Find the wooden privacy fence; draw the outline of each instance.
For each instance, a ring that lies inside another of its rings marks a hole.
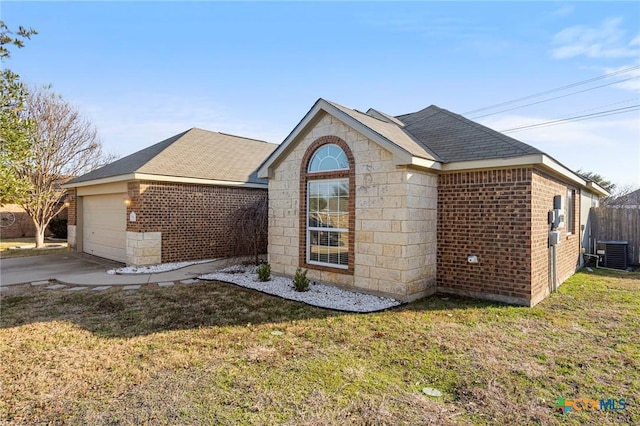
[[[622,208],[598,207],[596,208],[591,208],[591,234],[594,239],[598,241],[605,241],[609,240],[624,241],[628,241],[628,247],[629,261],[633,264],[640,264],[640,208]]]

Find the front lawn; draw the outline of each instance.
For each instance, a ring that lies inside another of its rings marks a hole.
[[[24,294],[2,296],[0,330],[0,423],[31,424],[224,424],[387,425],[410,424],[640,424],[640,348],[640,274],[597,271],[576,274],[553,295],[533,309],[447,296],[436,296],[392,310],[373,314],[344,314],[316,308],[217,282],[159,289],[153,285],[131,292],[119,290],[74,293],[25,288]],[[626,399],[625,411],[572,411],[562,416],[554,409],[559,398]],[[445,394],[439,399],[422,394],[423,387],[437,388]]]
[[[63,252],[68,250],[66,241],[56,241],[45,239],[45,248],[35,249],[35,237],[29,237],[27,238],[6,238],[0,239],[0,258],[4,259],[9,258],[31,256],[50,254]]]

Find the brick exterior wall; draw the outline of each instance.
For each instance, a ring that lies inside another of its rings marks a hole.
[[[550,229],[547,214],[553,207],[553,195],[560,195],[566,199],[568,189],[574,190],[573,207],[575,214],[573,222],[573,229],[567,229],[567,225],[561,230],[561,240],[557,248],[557,264],[558,284],[562,283],[574,273],[579,266],[580,261],[581,219],[580,215],[581,197],[580,190],[568,184],[541,171],[534,169],[532,179],[532,280],[532,305],[536,304],[549,294],[552,286],[549,281],[551,251],[548,245],[548,236]],[[565,214],[569,214],[568,209],[565,205]]]
[[[438,223],[437,232],[438,244],[437,269],[438,291],[447,292],[526,305],[530,305],[532,267],[531,262],[532,168],[516,168],[504,170],[470,171],[442,174],[438,181]],[[477,255],[479,263],[474,264],[467,262],[470,255]]]
[[[127,218],[134,211],[136,216],[136,222],[127,221],[127,232],[154,233],[159,232],[161,236],[161,262],[170,262],[234,256],[248,253],[235,253],[230,222],[235,210],[248,204],[267,197],[267,189],[213,186],[147,181],[136,181],[128,183],[128,193],[132,201],[127,208]],[[266,252],[266,246],[261,252]]]
[[[77,200],[76,189],[67,189],[67,201],[69,204],[67,211],[67,215],[68,225],[73,225],[73,226],[77,225]]]
[[[411,300],[435,293],[436,269],[437,175],[428,172],[395,166],[392,154],[332,116],[325,114],[315,124],[279,162],[274,164],[269,184],[269,259],[274,273],[292,276],[301,264],[300,249],[305,250],[303,225],[306,212],[301,196],[301,163],[306,155],[312,155],[312,145],[326,136],[344,142],[353,156],[355,165],[355,207],[353,262],[353,274],[327,268],[309,269],[309,279],[378,294],[390,295],[403,300]]]
[[[28,237],[34,237],[36,233],[36,228],[31,218],[22,207],[15,204],[7,204],[0,207],[2,211],[13,213],[14,221],[10,226],[0,228],[0,237],[4,239]]]
[[[1,210],[13,213],[15,219],[11,226],[0,228],[0,237],[7,239],[12,238],[35,237],[36,233],[36,228],[31,217],[27,213],[24,209],[16,204],[7,204],[2,206]],[[55,216],[54,219],[67,219],[68,210],[65,206],[62,211]],[[45,232],[45,236],[51,236],[52,234],[48,227]]]

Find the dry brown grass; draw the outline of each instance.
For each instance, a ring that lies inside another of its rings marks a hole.
[[[45,241],[46,248],[41,249],[29,248],[24,247],[35,247],[35,240],[32,236],[31,238],[22,238],[0,239],[0,258],[2,259],[20,257],[43,255],[63,252],[68,251],[67,242],[65,241]],[[14,247],[22,247],[19,249],[14,249]],[[63,246],[56,249],[57,246]]]
[[[386,312],[364,315],[337,313],[271,297],[244,289],[215,282],[161,289],[150,285],[137,292],[119,291],[73,293],[24,288],[22,293],[2,296],[0,331],[0,422],[11,424],[94,424],[98,425],[179,424],[399,425],[406,424],[640,424],[637,400],[640,390],[638,335],[640,331],[640,274],[579,273],[561,287],[561,291],[534,308],[523,308],[453,297],[434,297]],[[628,409],[618,412],[573,412],[563,416],[553,410],[558,398],[627,398]],[[443,390],[444,398],[430,398],[420,392],[425,385]]]

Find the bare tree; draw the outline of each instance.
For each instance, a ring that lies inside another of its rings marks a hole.
[[[30,136],[31,148],[30,159],[16,167],[18,174],[30,183],[30,189],[21,197],[15,200],[27,213],[33,221],[36,228],[36,247],[43,247],[45,231],[49,223],[64,207],[63,201],[65,192],[60,185],[72,177],[81,175],[113,160],[113,156],[105,155],[95,127],[72,105],[64,100],[49,87],[30,89],[25,100],[25,113],[35,124]]]
[[[616,185],[615,188],[608,197],[604,197],[601,201],[601,206],[608,207],[620,205],[624,205],[626,203],[637,204],[637,194],[634,193],[639,190],[640,190],[640,186],[629,184],[624,185]]]
[[[237,209],[232,216],[232,228],[235,234],[233,237],[234,251],[236,255],[254,255],[255,265],[260,263],[259,255],[265,253],[267,248],[268,224],[268,199],[265,197],[252,203]]]

